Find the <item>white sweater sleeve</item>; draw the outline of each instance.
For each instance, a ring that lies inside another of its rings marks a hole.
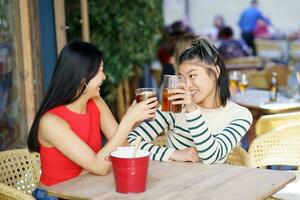
[[[169,115],[163,112],[162,112],[158,109],[156,112],[156,119],[151,121],[146,121],[142,123],[129,134],[127,139],[129,144],[129,145],[134,146],[137,136],[143,137],[140,145],[140,149],[146,150],[150,152],[150,157],[152,160],[169,161],[171,155],[175,149],[174,149],[163,147],[149,143],[152,141],[158,136],[166,129],[171,126],[172,121]]]
[[[226,125],[224,129],[218,133],[212,133],[209,129],[207,125],[199,108],[194,111],[190,113],[186,113],[186,120],[188,124],[189,129],[193,139],[200,158],[202,159],[203,163],[223,163],[225,160],[229,152],[239,143],[242,138],[246,133],[250,127],[252,122],[252,116],[250,112],[246,109],[237,112],[234,116],[230,121],[230,123]]]

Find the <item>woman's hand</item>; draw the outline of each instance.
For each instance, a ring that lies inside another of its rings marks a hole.
[[[170,89],[169,92],[173,94],[168,98],[168,99],[172,101],[172,104],[176,105],[180,104],[185,106],[186,113],[187,112],[191,112],[195,110],[196,110],[197,106],[196,103],[193,102],[191,93],[186,85],[181,85],[180,84],[181,88],[174,89]]]
[[[175,161],[179,161],[186,162],[184,161],[195,162],[193,163],[201,161],[200,160],[199,155],[198,157],[197,151],[195,147],[191,147],[181,150],[176,150],[171,154],[170,159]]]
[[[134,101],[127,111],[124,117],[128,118],[134,125],[136,122],[143,121],[147,119],[154,119],[158,103],[157,98],[158,97],[152,97],[139,103],[136,103],[136,101]]]

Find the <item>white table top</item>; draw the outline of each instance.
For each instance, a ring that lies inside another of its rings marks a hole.
[[[260,109],[267,112],[274,113],[278,113],[282,111],[300,109],[300,100],[298,99],[290,99],[279,94],[276,102],[270,102],[269,99],[269,92],[270,91],[266,90],[248,89],[250,90],[247,90],[243,93],[238,93],[231,99],[235,102],[238,103],[247,107],[250,107]]]

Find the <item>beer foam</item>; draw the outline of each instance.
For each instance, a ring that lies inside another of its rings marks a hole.
[[[137,94],[138,95],[142,95],[149,96],[153,96],[154,95],[155,97],[156,93],[152,91],[144,91]]]

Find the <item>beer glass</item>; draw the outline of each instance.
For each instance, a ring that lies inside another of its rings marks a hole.
[[[137,88],[135,91],[135,98],[137,103],[139,103],[140,102],[156,96],[157,95],[156,90],[155,88]],[[155,119],[146,119],[148,120],[144,120],[147,121],[151,121]]]
[[[240,72],[238,71],[233,71],[229,73],[229,83],[230,87],[236,89],[234,88],[238,88],[238,82],[240,78]]]
[[[182,111],[182,105],[176,105],[172,104],[172,101],[167,98],[170,97],[172,95],[169,90],[179,88],[179,84],[182,83],[184,83],[184,79],[182,76],[172,75],[164,75],[163,83],[162,100],[162,111],[167,112],[169,112],[178,113]]]
[[[242,74],[241,78],[238,84],[239,86],[240,93],[241,91],[243,93],[247,88],[249,84],[247,77],[247,75],[246,74]]]
[[[137,88],[135,91],[136,98],[135,96],[135,98],[137,103],[141,102],[142,101],[146,100],[152,97],[155,97],[156,95],[156,89],[154,88]]]

